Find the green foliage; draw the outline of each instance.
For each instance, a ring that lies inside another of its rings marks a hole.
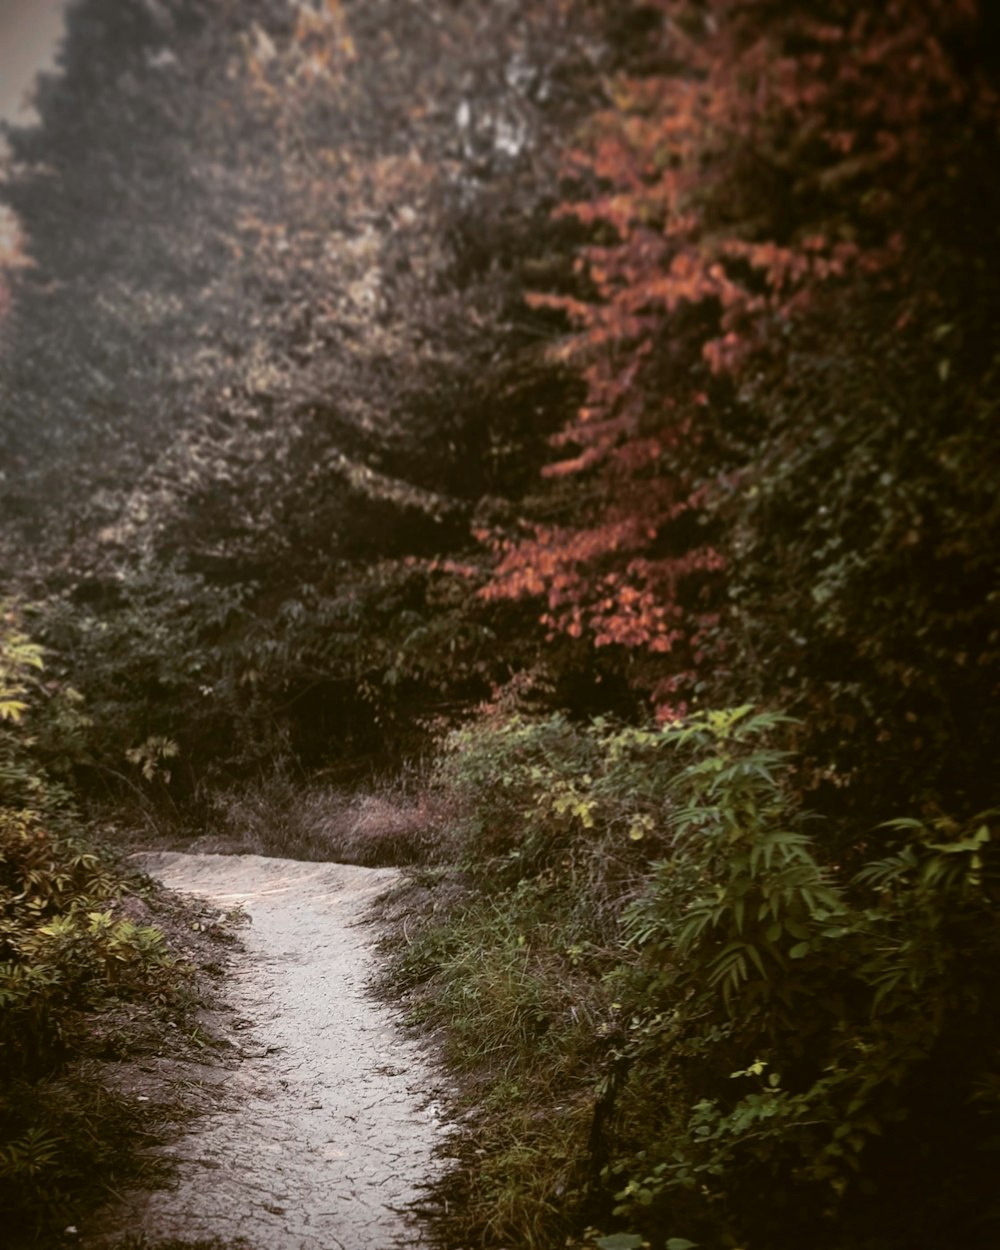
[[[635,851],[635,844],[656,834],[656,813],[666,797],[667,779],[648,765],[657,755],[661,736],[658,730],[621,727],[598,717],[585,732],[560,713],[541,722],[518,715],[494,717],[453,733],[447,740],[439,768],[440,783],[469,805],[461,832],[470,870],[492,856],[507,855],[518,878],[551,864],[561,852],[580,853],[580,836],[592,830],[595,843],[611,820],[627,854]],[[489,790],[492,803],[480,806],[476,797]]]
[[[118,1191],[126,1177],[140,1178],[148,1186],[164,1180],[164,1163],[153,1158],[148,1148],[161,1139],[149,1121],[160,1117],[165,1109],[73,1074],[37,1082],[5,1082],[0,1102],[0,1201],[6,1217],[5,1242],[13,1250],[62,1244],[66,1225],[80,1223],[84,1205],[98,1204],[109,1187]]]
[[[0,721],[19,722],[27,706],[24,697],[28,691],[27,677],[32,669],[41,669],[43,665],[41,648],[11,625],[13,615],[0,606],[4,619],[4,629],[0,639]]]
[[[257,618],[240,640],[235,653],[242,683],[252,686],[268,707],[279,705],[298,753],[311,763],[327,754],[371,751],[379,743],[383,750],[420,738],[419,718],[484,694],[499,671],[494,634],[486,614],[478,608],[464,581],[477,576],[475,568],[456,573],[431,560],[375,560],[361,569],[343,561],[328,571],[321,585],[303,585],[282,601],[275,614]]]
[[[103,1002],[107,997],[168,996],[172,980],[164,975],[173,964],[158,930],[115,915],[115,903],[127,887],[107,856],[90,848],[81,838],[52,826],[37,810],[0,808],[0,1058],[8,1075],[39,1076],[54,1069],[73,1048],[76,1013]]]
[[[43,650],[22,631],[20,613],[13,605],[0,607],[0,702],[6,710],[0,716],[0,807],[33,807],[54,819],[69,805],[69,795],[64,785],[41,773],[38,759],[47,753],[41,742],[51,742],[53,726],[57,726],[62,748],[51,753],[58,773],[67,753],[74,749],[86,720],[78,708],[79,697],[73,689],[43,679]]]
[[[135,887],[108,853],[92,846],[81,834],[68,792],[49,778],[38,763],[33,732],[36,707],[45,698],[50,709],[58,694],[32,678],[42,665],[41,651],[22,634],[17,614],[10,610],[0,621],[0,660],[4,694],[19,705],[0,725],[0,1206],[16,1220],[32,1218],[67,1188],[78,1187],[86,1175],[100,1169],[110,1120],[119,1121],[117,1113],[91,1124],[80,1102],[101,1102],[102,1094],[86,1085],[60,1094],[51,1081],[86,1043],[90,1012],[113,1003],[129,1001],[168,1007],[175,1001],[183,979],[159,929],[135,921],[121,911],[124,896]]]
[[[987,1245],[1000,1217],[988,1191],[1000,1085],[995,1046],[1000,958],[998,814],[990,810],[969,820],[897,820],[880,835],[893,845],[858,873],[826,851],[794,790],[797,760],[778,744],[798,731],[786,718],[743,708],[701,714],[654,729],[495,717],[452,736],[436,779],[457,806],[450,835],[468,890],[402,954],[397,975],[411,988],[427,983],[417,1014],[446,1028],[450,1056],[477,1081],[482,1113],[470,1209],[486,1220],[488,1177],[503,1173],[521,1194],[520,1213],[492,1232],[517,1244],[555,1246],[574,1217],[622,1227],[656,1245],[665,1228],[705,1245],[868,1247],[879,1250],[937,1246],[958,1228],[966,1245]],[[544,1167],[539,1121],[558,1123],[559,1144]],[[530,1168],[520,1158],[522,1115],[535,1127]]]
[[[59,1142],[46,1130],[35,1127],[30,1129],[20,1138],[0,1148],[0,1180],[34,1178],[52,1166],[58,1154]]]
[[[488,609],[476,602],[465,584],[474,569],[455,571],[431,561],[382,560],[359,569],[346,561],[328,569],[323,584],[263,588],[252,580],[223,587],[172,566],[144,562],[119,579],[101,602],[77,604],[70,596],[54,597],[34,609],[34,624],[50,651],[49,663],[60,690],[41,700],[33,721],[36,753],[49,767],[93,791],[96,783],[163,808],[206,797],[214,783],[367,754],[387,760],[427,739],[420,722],[484,695],[504,671]],[[86,718],[79,711],[75,686],[85,693]]]
[[[38,752],[45,762],[75,746],[69,761],[76,781],[95,771],[106,783],[131,785],[150,795],[190,791],[199,765],[204,770],[222,753],[235,754],[233,742],[269,740],[253,702],[240,687],[230,640],[247,616],[244,605],[253,587],[220,587],[171,566],[141,563],[89,602],[76,603],[69,597],[55,597],[35,608],[35,626],[49,647],[53,672],[65,682],[70,680],[84,692],[89,721],[72,740],[61,723],[45,718],[47,733],[39,735]]]
[[[949,328],[942,314],[903,332],[885,330],[886,311],[871,289],[828,301],[820,324],[802,329],[816,347],[761,372],[743,388],[743,415],[764,414],[767,426],[756,428],[754,452],[738,483],[715,493],[715,515],[731,528],[732,573],[727,587],[735,646],[754,663],[706,680],[703,697],[775,698],[802,720],[803,780],[826,811],[876,821],[906,805],[966,809],[995,804],[997,721],[996,553],[1000,548],[1000,510],[997,505],[996,362],[981,354],[994,297],[983,293],[979,303],[953,288],[954,257],[942,256],[937,244],[925,260],[929,267],[914,302],[966,301],[944,341],[934,332]],[[966,377],[956,386],[926,380],[934,358],[951,338]]]
[[[886,1245],[929,1244],[951,1224],[973,1229],[988,1209],[977,1190],[996,1116],[986,1115],[979,1092],[996,1078],[992,1043],[999,934],[995,919],[997,876],[996,813],[986,813],[961,828],[956,822],[893,821],[900,849],[849,880],[803,832],[801,815],[780,782],[781,756],[753,742],[767,722],[750,718],[742,743],[705,719],[668,733],[682,757],[697,748],[676,777],[673,856],[653,865],[644,893],[624,914],[625,933],[642,958],[629,977],[634,1012],[621,1054],[630,1074],[619,1096],[624,1125],[634,1116],[632,1150],[607,1170],[620,1184],[616,1213],[649,1228],[682,1210],[703,1236],[783,1245],[810,1226],[813,1244],[846,1245],[874,1220]],[[936,1167],[961,1175],[963,1190],[927,1199],[913,1219],[885,1215],[901,1202],[901,1161],[931,1182]],[[649,1085],[670,1090],[658,1116],[649,1123]],[[958,1052],[965,1056],[961,1077],[950,1068]],[[769,1206],[758,1210],[754,1194],[769,1193]],[[940,1098],[927,1099],[922,1091],[932,1081]],[[965,1145],[954,1154],[959,1121]],[[630,1138],[625,1126],[615,1148]]]

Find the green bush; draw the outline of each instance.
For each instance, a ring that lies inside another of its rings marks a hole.
[[[323,585],[261,585],[251,579],[228,585],[150,557],[123,571],[113,582],[78,586],[33,608],[32,627],[45,644],[54,692],[41,692],[33,711],[36,754],[49,771],[78,784],[85,793],[140,798],[147,809],[198,818],[218,783],[265,778],[276,771],[324,766],[344,758],[387,762],[428,742],[423,721],[483,696],[503,671],[486,608],[478,604],[464,579],[430,562],[395,560],[330,565]],[[81,713],[76,688],[85,696],[86,718]]]
[[[134,886],[108,853],[92,845],[82,836],[68,791],[45,774],[34,757],[33,713],[40,700],[56,698],[37,678],[42,662],[41,650],[21,632],[16,614],[8,609],[0,619],[0,1209],[27,1229],[36,1216],[69,1190],[85,1188],[108,1159],[122,1155],[122,1144],[110,1144],[127,1115],[121,1099],[86,1080],[59,1083],[67,1063],[84,1049],[94,1010],[129,1000],[166,1008],[175,1002],[182,979],[159,929],[133,921],[120,907],[120,901]]]
[[[127,570],[112,583],[78,587],[73,595],[54,596],[33,609],[33,627],[46,645],[53,677],[82,691],[89,719],[68,762],[68,775],[76,782],[100,783],[115,795],[130,790],[155,801],[191,795],[197,779],[222,757],[238,764],[255,763],[275,750],[275,733],[251,683],[244,682],[234,641],[249,619],[245,604],[253,587],[220,587],[170,564],[146,560]],[[36,711],[38,756],[50,771],[69,745],[65,728],[45,700]]]
[[[989,1191],[997,1139],[1000,930],[995,917],[1000,871],[993,811],[968,819],[897,820],[871,840],[889,851],[857,872],[825,849],[825,825],[810,817],[793,786],[798,761],[777,744],[795,728],[779,716],[739,707],[652,729],[494,718],[452,736],[436,777],[457,812],[451,831],[467,890],[399,956],[398,980],[416,993],[417,1015],[446,1029],[450,1056],[471,1080],[482,1156],[472,1162],[466,1211],[500,1243],[552,1247],[585,1222],[626,1229],[659,1249],[667,1239],[760,1250],[805,1244],[837,1250],[991,1244],[1000,1212]]]
[[[610,1132],[608,1178],[618,1184],[616,1214],[648,1232],[668,1226],[717,1244],[789,1245],[806,1236],[812,1245],[931,1246],[962,1233],[962,1245],[980,1244],[1000,1215],[987,1190],[997,1110],[988,1097],[997,1075],[995,1047],[1000,931],[994,915],[1000,870],[994,840],[995,812],[961,825],[949,820],[892,822],[897,849],[850,879],[805,832],[805,815],[780,782],[788,758],[757,741],[773,720],[744,713],[704,716],[663,734],[679,765],[668,820],[673,840],[670,858],[652,864],[645,890],[623,915],[625,936],[640,958],[625,976],[629,1021],[619,1052],[627,1075],[616,1092],[619,1121]],[[650,1089],[661,1091],[651,1114]]]
[[[42,667],[41,650],[19,631],[14,613],[7,612],[0,635],[0,1058],[7,1076],[38,1076],[51,1070],[66,1053],[66,1031],[72,1012],[93,1004],[108,992],[122,998],[135,991],[150,992],[150,978],[171,963],[159,931],[114,916],[114,904],[128,886],[108,855],[90,847],[75,829],[71,803],[65,789],[52,783],[33,761],[30,711],[35,673]]]

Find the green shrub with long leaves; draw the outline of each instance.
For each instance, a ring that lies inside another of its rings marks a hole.
[[[115,1150],[109,1140],[121,1118],[119,1100],[89,1079],[54,1081],[85,1045],[93,1010],[132,1000],[167,1007],[177,1002],[178,969],[158,928],[136,922],[118,905],[131,886],[111,856],[82,836],[69,792],[44,772],[36,759],[35,710],[45,702],[49,731],[61,715],[70,726],[77,724],[74,700],[65,712],[52,710],[60,691],[42,680],[43,652],[22,631],[17,613],[8,607],[0,616],[0,1210],[26,1231],[69,1190],[84,1190]]]
[[[992,811],[968,821],[903,819],[891,823],[894,851],[850,878],[824,856],[821,837],[809,837],[806,816],[781,782],[790,756],[765,744],[781,719],[740,710],[697,717],[662,735],[676,769],[665,814],[672,844],[669,856],[652,864],[645,889],[623,914],[624,934],[639,961],[622,974],[631,1015],[619,1052],[618,1122],[606,1177],[618,1186],[616,1214],[649,1231],[680,1220],[684,1234],[721,1245],[785,1245],[807,1235],[812,1245],[924,1245],[961,1227],[968,1246],[1000,1217],[986,1187],[995,1147],[1000,928],[995,914],[1000,868],[994,841],[998,814]],[[650,1089],[663,1091],[651,1116]]]
[[[867,863],[862,836],[849,865],[823,843],[826,826],[804,810],[794,784],[796,759],[780,747],[795,731],[785,718],[744,708],[700,714],[657,728],[493,718],[452,736],[437,779],[457,800],[453,835],[472,893],[409,948],[402,966],[411,984],[428,977],[436,995],[421,1011],[449,1028],[456,1058],[495,1090],[504,1114],[485,1118],[483,1177],[505,1174],[509,1196],[530,1125],[532,1174],[524,1173],[520,1223],[493,1228],[497,1235],[538,1247],[561,1244],[574,1215],[607,1230],[598,1244],[682,1244],[772,1250],[804,1244],[838,1250],[992,1244],[1000,1211],[989,1190],[998,1136],[1000,973],[998,814],[897,820],[869,837],[880,858]],[[560,1124],[546,1191],[544,1121]]]
[[[113,998],[169,994],[170,979],[161,979],[174,962],[158,929],[115,914],[115,905],[126,886],[108,858],[71,833],[52,828],[36,811],[0,808],[0,1058],[7,1076],[37,1077],[52,1071],[74,1049],[72,1031],[79,1026],[79,1013]]]
[[[54,1068],[67,1052],[67,1030],[72,1014],[110,994],[120,997],[150,989],[150,978],[172,964],[159,931],[114,914],[114,903],[128,887],[108,855],[89,845],[77,830],[68,793],[44,774],[32,757],[31,708],[40,695],[38,674],[43,665],[42,650],[21,631],[15,612],[8,610],[0,622],[0,1057],[5,1075],[36,1077]]]

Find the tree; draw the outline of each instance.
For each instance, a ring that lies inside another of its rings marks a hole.
[[[539,357],[539,322],[520,305],[520,273],[560,230],[547,219],[556,152],[551,142],[591,71],[583,52],[587,26],[571,5],[415,6],[176,0],[150,6],[83,0],[71,13],[62,74],[41,92],[42,127],[11,134],[14,164],[2,195],[20,216],[31,266],[17,276],[0,372],[3,460],[0,572],[34,594],[64,599],[50,618],[121,719],[127,706],[138,722],[128,746],[202,722],[198,687],[222,688],[221,663],[242,672],[232,652],[285,638],[293,604],[377,601],[385,586],[420,580],[406,559],[421,561],[426,582],[442,580],[433,559],[469,545],[468,521],[481,495],[518,490],[564,409],[565,378]],[[288,662],[311,691],[351,688],[357,670],[333,661],[317,608],[296,625],[297,652]],[[282,708],[302,708],[300,687],[288,672],[272,687]],[[364,683],[381,688],[384,673],[406,671],[388,646]],[[133,639],[114,658],[99,639],[112,637]],[[354,615],[352,639],[370,625]],[[358,588],[371,565],[371,596]],[[381,561],[401,562],[390,577]]]
[[[891,764],[917,785],[935,752],[949,754],[940,734],[905,732],[908,722],[989,714],[972,686],[995,692],[997,673],[985,587],[971,584],[990,561],[997,516],[978,466],[997,461],[985,438],[995,366],[996,269],[981,257],[997,255],[996,196],[974,189],[996,155],[996,88],[975,53],[980,14],[975,5],[899,0],[875,10],[848,2],[814,6],[659,1],[644,7],[646,35],[566,159],[566,195],[557,211],[588,228],[574,283],[532,296],[532,306],[562,314],[569,328],[553,352],[576,365],[587,387],[584,403],[553,443],[562,457],[547,466],[549,520],[481,534],[498,556],[489,598],[542,598],[546,627],[617,651],[633,682],[668,719],[696,699],[762,697],[801,712],[840,760],[828,780],[835,789]],[[948,785],[965,788],[983,757],[974,752]],[[913,522],[922,513],[951,535],[951,558],[942,558],[941,534]],[[856,731],[865,722],[871,758],[862,765]],[[900,679],[921,686],[920,699],[898,696]],[[896,627],[920,615],[916,644]],[[941,757],[930,771],[943,782]]]

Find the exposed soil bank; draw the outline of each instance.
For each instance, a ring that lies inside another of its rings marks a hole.
[[[396,878],[395,870],[300,862],[252,855],[232,856],[157,852],[137,856],[142,867],[169,887],[206,897],[224,909],[240,905],[250,917],[242,954],[235,957],[230,999],[239,1015],[232,1026],[243,1059],[225,1084],[222,1104],[170,1149],[178,1168],[176,1189],[140,1195],[129,1203],[130,1230],[141,1229],[152,1243],[165,1238],[242,1240],[254,1250],[385,1250],[426,1245],[406,1208],[439,1167],[433,1152],[442,1130],[432,1092],[439,1078],[418,1046],[400,1033],[392,1010],[374,999],[365,988],[374,966],[369,934],[361,926],[373,899]]]

